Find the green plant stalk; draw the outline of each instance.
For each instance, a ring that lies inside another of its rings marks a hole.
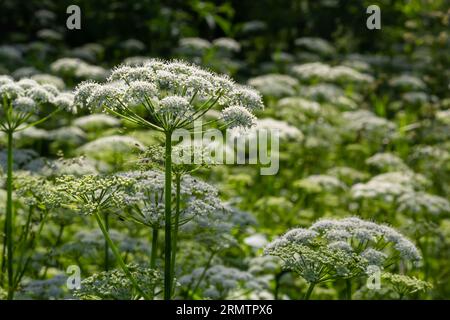
[[[316,284],[314,283],[310,283],[306,293],[305,292],[304,300],[309,300],[309,299],[314,288]]]
[[[152,241],[150,267],[151,269],[155,269],[156,265],[157,248],[158,238],[158,228],[154,227],[152,231]]]
[[[352,300],[352,286],[351,281],[350,279],[346,279],[346,299],[348,300]]]
[[[172,240],[171,233],[172,225],[171,221],[172,217],[171,212],[171,203],[172,199],[171,194],[172,172],[172,158],[171,160],[172,145],[171,136],[172,132],[170,131],[166,131],[165,150],[165,193],[164,191],[165,199],[165,253],[164,276],[164,300],[171,300],[172,283],[171,272],[171,257],[172,259],[171,250]]]
[[[111,239],[107,230],[100,216],[98,211],[97,210],[94,214],[98,224],[109,246],[113,252],[116,258],[118,263],[122,270],[133,285],[138,293],[143,297],[146,299],[150,299],[150,297],[142,290],[137,282],[132,275],[122,258],[119,251]]]
[[[192,291],[191,296],[193,297],[198,289],[205,276],[207,271],[210,267],[212,260],[216,253],[216,252],[213,251],[210,256],[204,269],[201,274],[197,283],[196,284],[196,285]]]
[[[13,212],[12,193],[13,171],[13,133],[11,130],[7,132],[7,192],[6,215],[6,222],[5,220],[6,228],[6,236],[7,258],[8,289],[7,297],[11,301],[14,297],[14,285],[13,281],[14,277],[13,272]]]
[[[109,270],[109,249],[108,242],[105,238],[104,249],[104,270],[107,271]],[[105,213],[104,215],[104,219],[105,223],[104,224],[107,231],[109,232],[109,217],[108,213]]]
[[[0,268],[0,286],[2,286],[3,287],[5,271],[6,271],[6,224],[5,222],[3,229],[3,237],[2,256],[2,260]]]
[[[180,200],[181,182],[181,178],[179,174],[177,174],[176,177],[176,208],[174,225],[173,244],[172,250],[171,265],[171,278],[174,279],[175,275],[175,271],[176,255],[177,251],[178,233],[179,226],[180,206]],[[173,285],[173,290],[175,289],[175,285]]]

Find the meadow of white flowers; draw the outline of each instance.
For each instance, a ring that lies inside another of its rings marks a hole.
[[[167,58],[156,58],[143,40],[127,39],[115,42],[116,52],[101,41],[70,48],[64,44],[62,32],[43,27],[38,34],[41,42],[0,44],[0,299],[294,299],[444,299],[450,296],[450,182],[450,114],[449,83],[430,71],[426,53],[392,56],[344,51],[341,44],[314,37],[297,37],[289,49],[272,52],[267,60],[259,60],[260,26],[256,21],[246,23],[240,36],[208,38],[180,37]],[[174,138],[179,129],[194,139],[209,131],[232,134],[233,145],[224,138],[196,147]],[[250,154],[243,146],[254,146],[278,163],[277,171],[263,175],[261,153]],[[217,162],[216,152],[241,153],[242,163]],[[81,285],[69,286],[74,276],[65,271],[74,267]],[[260,132],[276,132],[277,142]],[[181,155],[190,162],[174,161]]]

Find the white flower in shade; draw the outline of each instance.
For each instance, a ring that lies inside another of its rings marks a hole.
[[[13,78],[7,75],[0,75],[0,86],[2,86],[6,84],[10,84],[14,82]]]
[[[31,75],[31,79],[42,85],[43,84],[49,84],[54,85],[57,89],[62,90],[65,88],[65,84],[63,80],[60,78],[56,76],[48,74],[37,74],[32,76]]]
[[[450,202],[446,199],[442,197],[422,192],[410,192],[404,194],[398,198],[398,211],[414,215],[421,214],[431,215],[433,216],[446,215],[450,214]]]
[[[31,98],[35,101],[39,103],[48,103],[52,101],[55,97],[55,95],[44,88],[42,87],[34,87],[28,90],[27,89],[26,95]]]
[[[134,150],[138,150],[142,151],[146,149],[141,142],[134,138],[127,136],[106,136],[108,137],[103,137],[88,143],[79,148],[79,152],[89,155],[100,155],[109,151],[112,151],[116,153],[126,153],[130,152]]]
[[[331,102],[337,101],[340,97],[344,96],[344,91],[337,86],[333,84],[323,83],[318,84],[309,86],[302,88],[301,92],[303,96],[309,99]]]
[[[321,38],[309,37],[303,37],[295,40],[295,45],[299,47],[304,48],[312,52],[322,55],[326,56],[331,55],[335,53],[335,48],[327,41]]]
[[[351,194],[354,199],[380,199],[387,202],[392,202],[399,196],[403,194],[412,190],[412,189],[404,186],[398,183],[386,181],[372,180],[366,183],[359,183],[355,185],[351,188]]]
[[[6,117],[13,123],[15,128],[21,127],[28,118],[24,117],[24,113],[27,114],[33,113],[38,114],[40,110],[38,107],[43,104],[48,104],[59,109],[70,109],[73,105],[73,100],[68,98],[72,94],[66,93],[60,93],[58,89],[55,86],[48,84],[41,85],[35,81],[30,79],[21,79],[20,81],[16,82],[8,80],[2,81],[5,83],[0,85],[0,97],[4,98],[7,102],[11,103],[12,111],[11,117]],[[0,120],[3,120],[3,113],[6,112],[8,103],[2,108],[0,108]]]
[[[343,113],[343,119],[344,119],[348,129],[359,132],[363,132],[370,135],[377,135],[388,136],[392,134],[396,127],[395,124],[388,120],[377,116],[371,112],[366,110],[360,110],[356,111],[349,111]]]
[[[338,66],[331,68],[330,73],[325,78],[329,81],[341,83],[349,83],[347,82],[356,83],[370,83],[374,81],[374,79],[372,76],[364,74],[352,68],[345,66]]]
[[[279,132],[280,138],[285,139],[295,139],[298,141],[303,139],[303,135],[301,131],[297,128],[293,126],[288,124],[287,122],[270,118],[265,118],[261,119],[258,119],[256,125],[251,131],[268,130],[275,130]]]
[[[35,87],[39,87],[38,82],[32,79],[24,78],[22,79],[21,79],[16,83],[24,89],[31,89]]]
[[[313,63],[308,63],[300,65],[293,66],[292,69],[293,74],[301,80],[309,81],[317,79],[325,80],[331,71],[331,67],[329,65],[319,62],[311,62]]]
[[[409,169],[402,159],[395,155],[391,153],[378,153],[365,160],[367,165],[378,169],[382,171],[389,171],[393,170],[394,171],[409,170]]]
[[[249,111],[245,108],[241,106],[231,106],[227,108],[222,111],[222,119],[227,123],[229,128],[240,128],[247,129],[252,127],[256,125],[256,117]]]
[[[268,74],[248,79],[248,85],[253,87],[260,91],[264,96],[275,97],[282,97],[295,95],[297,88],[299,84],[298,80],[292,77],[287,75],[277,74]]]
[[[73,123],[74,125],[83,129],[87,131],[94,131],[107,128],[120,126],[121,121],[111,116],[102,113],[100,114],[93,114],[81,117],[76,119]]]
[[[142,56],[134,56],[124,59],[123,64],[123,65],[134,66],[132,67],[141,66],[147,62],[148,62],[152,59],[150,57]]]
[[[68,74],[74,74],[78,68],[80,64],[84,63],[81,59],[73,58],[61,58],[52,63],[50,66],[51,71],[56,73],[65,75]]]
[[[57,129],[50,131],[47,138],[51,141],[57,142],[61,144],[66,144],[71,146],[78,146],[86,142],[86,135],[84,131],[77,127],[71,126],[64,126],[66,127],[61,127]]]
[[[107,71],[103,68],[98,66],[88,64],[82,60],[77,58],[62,58],[57,60],[50,65],[51,71],[62,76],[66,76],[82,78],[100,80],[104,79],[107,75]]]
[[[60,92],[57,88],[57,87],[51,84],[42,84],[41,87],[46,90],[54,96],[56,97],[56,96],[61,93]]]
[[[316,116],[320,114],[321,108],[320,104],[314,101],[312,101],[299,97],[285,97],[287,98],[280,99],[277,104],[278,108],[285,109],[293,109],[296,111],[312,116]]]
[[[75,72],[75,76],[79,78],[86,79],[102,80],[106,78],[108,74],[107,70],[102,67],[98,66],[91,65],[84,63],[82,63]]]
[[[377,175],[372,178],[371,181],[380,182],[388,182],[402,185],[402,186],[420,190],[431,185],[430,181],[427,178],[420,174],[415,173],[411,171],[401,171],[399,172],[390,172]]]
[[[179,48],[183,50],[189,50],[189,52],[200,53],[210,48],[211,47],[211,43],[207,40],[201,38],[195,37],[189,37],[185,38],[181,38],[179,44]]]
[[[332,176],[326,175],[312,175],[305,178],[295,181],[294,184],[295,187],[299,188],[311,193],[328,192],[334,192],[341,191],[347,189],[346,185],[337,178]]]
[[[409,104],[424,104],[428,102],[432,99],[427,93],[423,92],[407,92],[402,95],[402,100]]]
[[[244,243],[251,247],[256,248],[260,248],[264,247],[267,243],[267,239],[265,235],[261,234],[257,233],[259,234],[254,234],[244,239]]]
[[[127,50],[134,51],[141,51],[145,49],[145,45],[142,41],[135,39],[127,39],[120,44],[121,47]]]
[[[66,92],[58,95],[54,98],[52,102],[53,104],[61,109],[71,112],[75,113],[76,109],[74,109],[74,96],[72,93]]]
[[[228,51],[233,52],[239,52],[241,49],[241,45],[235,40],[231,38],[222,37],[224,38],[219,38],[214,40],[212,44],[213,44],[214,47]]]
[[[24,94],[24,89],[16,83],[6,83],[0,86],[0,96],[5,97],[9,99],[14,99]]]
[[[15,99],[13,103],[13,108],[19,112],[21,112],[28,113],[33,112],[36,106],[36,104],[34,100],[30,98],[26,97],[20,97],[16,99]]]
[[[450,126],[450,109],[446,110],[444,110],[436,112],[436,119],[440,122],[445,125]]]
[[[404,90],[411,90],[409,91],[417,90],[421,90],[426,89],[426,85],[425,84],[420,78],[410,75],[405,74],[405,75],[398,76],[391,79],[389,83],[392,87],[397,88]]]

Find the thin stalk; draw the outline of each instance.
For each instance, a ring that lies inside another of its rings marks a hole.
[[[151,269],[155,269],[156,265],[157,250],[158,236],[158,228],[154,227],[153,226],[152,237],[152,243],[151,254],[150,267]]]
[[[203,271],[198,280],[196,284],[196,285],[192,291],[192,298],[198,289],[205,276],[207,271],[210,267],[212,260],[216,253],[217,252],[212,252]]]
[[[314,288],[315,287],[315,283],[310,283],[306,293],[305,292],[304,300],[309,300],[309,299]]]
[[[136,290],[140,295],[146,299],[150,299],[150,298],[140,287],[137,282],[132,275],[122,258],[119,251],[115,245],[110,237],[108,232],[100,216],[98,211],[97,210],[94,214],[97,222],[104,236],[115,256],[118,263],[122,270],[133,285]]]
[[[53,245],[53,249],[56,249],[59,245],[61,242],[65,227],[64,223],[63,225],[62,223],[59,228],[59,229],[55,243]],[[49,266],[48,263],[47,263],[44,269],[44,270],[43,274],[41,278],[44,279],[46,278]],[[49,261],[50,259],[51,249],[47,254]]]
[[[172,242],[171,232],[172,226],[171,203],[172,199],[171,195],[172,173],[172,161],[171,157],[172,149],[172,145],[171,136],[172,132],[170,130],[166,132],[166,137],[165,144],[166,148],[165,153],[165,217],[165,254],[164,277],[164,300],[171,300],[172,283],[171,272],[171,248]]]
[[[109,270],[109,249],[108,242],[105,238],[104,247],[104,270],[107,271]],[[109,217],[108,213],[105,213],[104,216],[104,222],[106,230],[109,232]]]
[[[351,281],[350,279],[346,279],[346,299],[348,300],[352,300],[352,288]]]
[[[174,224],[173,245],[172,249],[171,266],[171,278],[174,279],[175,273],[176,254],[177,252],[178,231],[179,227],[180,207],[180,197],[181,181],[181,177],[178,173],[175,178],[176,180],[176,198],[175,219]]]
[[[13,133],[11,130],[7,132],[8,141],[7,139],[7,192],[6,215],[6,236],[7,258],[8,287],[8,292],[7,296],[8,300],[12,300],[14,297],[14,286],[13,281],[14,277],[13,272],[13,212],[12,193],[13,171]]]
[[[0,279],[0,285],[3,286],[4,281],[4,277],[6,269],[6,253],[7,255],[6,246],[6,224],[5,222],[3,229],[3,237],[2,256],[1,268]]]

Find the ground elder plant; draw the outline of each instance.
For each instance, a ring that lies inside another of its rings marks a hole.
[[[444,1],[406,1],[400,6],[381,5],[382,33],[367,30],[364,17],[373,19],[357,1],[346,1],[345,7],[332,4],[337,1],[296,1],[287,6],[276,6],[270,1],[187,1],[186,5],[158,0],[140,2],[139,7],[118,0],[81,2],[81,29],[69,30],[76,15],[70,14],[64,1],[27,0],[24,4],[6,0],[7,11],[0,23],[0,95],[0,299],[158,300],[167,299],[369,299],[437,300],[450,298],[450,118],[448,36],[448,7]],[[385,34],[383,41],[368,41],[367,34],[376,38]],[[302,23],[293,24],[300,12],[305,15]],[[357,12],[362,19],[351,19]]]
[[[316,285],[329,281],[346,280],[346,297],[351,300],[352,290],[351,281],[366,274],[368,266],[375,266],[381,269],[388,269],[402,261],[416,265],[421,259],[421,254],[412,242],[395,230],[386,226],[352,217],[339,220],[321,219],[307,229],[302,228],[292,229],[266,246],[264,254],[278,257],[282,260],[284,268],[295,273],[305,279],[310,284],[303,298],[308,299]]]
[[[253,112],[263,108],[263,102],[259,94],[252,89],[240,86],[227,77],[211,73],[196,66],[179,61],[167,61],[153,60],[137,67],[121,66],[114,69],[105,84],[99,84],[92,82],[84,82],[77,87],[75,95],[76,103],[94,110],[101,109],[144,128],[158,131],[165,134],[165,197],[164,201],[165,209],[165,288],[164,299],[170,299],[173,280],[171,274],[172,236],[172,135],[177,129],[185,129],[192,130],[194,122],[201,119],[211,108],[224,107],[221,118],[222,125],[231,128],[250,128],[257,122]]]
[[[40,124],[48,119],[59,110],[63,109],[71,111],[73,107],[73,95],[70,93],[62,93],[55,86],[47,84],[41,85],[33,80],[25,78],[15,82],[11,77],[2,75],[0,78],[0,96],[2,104],[0,110],[0,130],[6,134],[7,138],[7,194],[5,222],[5,239],[4,248],[7,248],[4,256],[2,257],[2,261],[7,261],[8,285],[8,298],[12,299],[15,291],[14,284],[14,233],[13,200],[12,196],[13,190],[13,165],[14,161],[13,146],[13,141],[14,135],[29,128]]]

